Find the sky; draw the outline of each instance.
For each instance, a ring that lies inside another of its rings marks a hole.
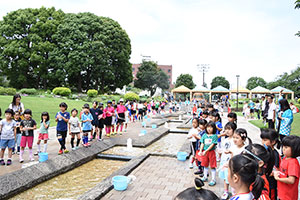
[[[131,39],[132,53],[130,61],[134,63],[141,63],[142,55],[151,57],[151,59],[159,64],[173,65],[173,83],[182,72],[192,74],[194,82],[199,86],[203,84],[202,73],[198,71],[197,64],[209,64],[210,67],[205,76],[205,82],[210,86],[211,80],[216,76],[223,76],[229,81],[232,88],[236,88],[237,82],[236,75],[240,75],[240,86],[245,87],[248,79],[253,76],[263,77],[267,82],[273,81],[278,75],[294,70],[300,62],[300,38],[294,35],[300,30],[300,10],[294,10],[294,0],[171,0],[50,0],[11,0],[0,2],[0,19],[11,11],[23,8],[54,7],[68,13],[91,12],[97,15],[109,17],[119,22],[121,26],[127,33]]]

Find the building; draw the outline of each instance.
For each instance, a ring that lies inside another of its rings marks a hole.
[[[173,88],[172,75],[172,65],[157,65],[159,69],[160,68],[162,70],[168,75],[169,79],[170,89]],[[132,69],[133,79],[136,79],[136,75],[138,71],[138,68],[142,65],[140,64],[132,64]]]

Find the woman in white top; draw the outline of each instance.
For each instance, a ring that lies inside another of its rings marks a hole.
[[[15,113],[16,111],[20,112],[20,116],[21,114],[22,116],[25,109],[24,108],[24,104],[22,103],[21,102],[21,98],[20,94],[15,94],[17,95],[14,95],[12,103],[9,106],[9,108],[13,110]]]

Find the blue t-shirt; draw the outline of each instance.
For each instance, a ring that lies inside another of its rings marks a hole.
[[[68,123],[66,122],[62,119],[58,119],[57,124],[56,130],[59,131],[67,131],[68,129]],[[55,116],[56,119],[59,114],[65,118],[68,119],[70,119],[70,113],[66,112],[62,113],[63,112],[58,112]]]
[[[222,123],[219,121],[218,120],[215,124],[217,125],[215,126],[222,129],[223,127],[222,128]],[[218,134],[219,136],[220,132],[217,128],[216,133],[217,136]],[[221,138],[222,137],[218,138],[218,142],[221,142]]]
[[[90,121],[87,121],[82,123],[83,125],[83,131],[93,130],[92,129],[92,123]],[[81,117],[81,121],[84,121],[88,119],[91,120],[93,120],[93,117],[91,113],[85,114],[87,113],[82,113]]]
[[[255,104],[252,102],[249,103],[250,109],[254,109]]]

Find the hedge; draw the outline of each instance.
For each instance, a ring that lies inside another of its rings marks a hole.
[[[37,94],[37,90],[33,88],[24,88],[20,90],[19,93],[24,94],[32,95]]]
[[[16,89],[14,88],[8,88],[0,87],[0,95],[15,95],[16,93]]]
[[[140,99],[138,95],[137,94],[132,92],[129,92],[125,94],[124,97],[125,99],[131,101],[135,100],[139,100]]]
[[[53,94],[58,95],[65,96],[69,96],[71,94],[71,90],[69,88],[63,87],[57,87],[53,89],[52,92]]]
[[[90,97],[96,97],[98,95],[98,91],[94,89],[90,89],[87,91],[87,95]]]

